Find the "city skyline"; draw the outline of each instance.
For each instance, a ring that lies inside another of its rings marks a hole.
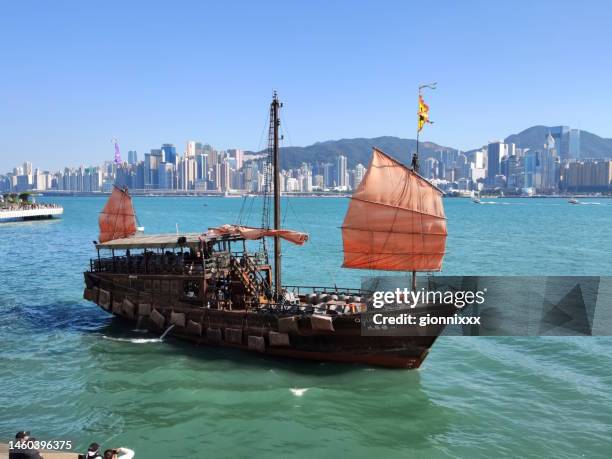
[[[5,175],[0,175],[0,191],[4,193],[29,191],[110,192],[115,185],[141,191],[217,193],[262,193],[269,192],[271,168],[270,150],[265,154],[248,154],[240,149],[217,150],[209,144],[197,141],[188,141],[182,155],[173,144],[166,143],[143,154],[140,160],[137,151],[130,150],[123,160],[118,145],[114,139],[114,158],[99,166],[66,167],[61,170],[53,172],[43,170],[26,161]],[[444,192],[457,193],[492,191],[517,195],[550,194],[566,191],[612,192],[612,160],[603,158],[595,159],[582,155],[580,130],[564,126],[549,127],[535,147],[526,147],[502,140],[490,142],[481,148],[466,152],[445,148],[423,151],[420,156],[421,167],[418,172]],[[286,167],[281,170],[280,183],[282,192],[349,192],[357,188],[367,171],[367,166],[358,162],[351,169],[345,152],[338,151],[330,158],[302,162],[299,167]]]
[[[474,148],[473,139],[496,139],[542,120],[590,129],[611,138],[607,109],[612,105],[609,75],[612,64],[603,58],[612,33],[605,23],[612,7],[604,2],[590,2],[586,8],[574,8],[572,3],[552,1],[499,4],[488,2],[443,2],[418,6],[401,2],[335,2],[331,4],[316,1],[296,4],[241,2],[231,10],[220,5],[186,1],[179,9],[160,4],[112,3],[101,5],[73,2],[54,5],[6,2],[0,7],[3,17],[10,18],[0,32],[0,46],[7,69],[0,78],[0,124],[4,127],[0,142],[0,170],[12,167],[12,158],[29,158],[46,169],[61,167],[64,163],[79,164],[83,154],[95,163],[107,158],[110,138],[117,137],[125,150],[144,151],[169,139],[203,138],[220,147],[258,150],[270,95],[275,88],[286,106],[281,115],[286,131],[286,145],[308,145],[320,140],[388,135],[413,139],[415,130],[416,88],[420,82],[438,81],[438,90],[426,92],[433,123],[423,138],[465,150]]]

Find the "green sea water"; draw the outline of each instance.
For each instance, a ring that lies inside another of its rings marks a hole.
[[[189,346],[169,338],[165,343],[138,343],[144,337],[82,299],[83,274],[95,252],[92,242],[97,236],[97,216],[104,198],[52,198],[66,208],[62,220],[0,224],[0,442],[7,442],[18,430],[27,429],[40,440],[72,440],[81,451],[94,440],[106,447],[126,446],[136,450],[136,458],[229,457],[488,457],[612,457],[612,338],[500,338],[444,337],[437,341],[420,371],[403,371],[357,366],[281,360],[229,350]],[[612,200],[593,199],[582,205],[570,205],[562,199],[484,199],[482,206],[460,199],[445,199],[449,234],[444,275],[612,275]],[[283,201],[286,227],[310,232],[311,239],[303,248],[284,246],[284,281],[289,284],[358,286],[362,272],[342,269],[340,226],[348,203],[346,199],[291,198]],[[144,197],[134,199],[138,216],[147,233],[180,231],[201,231],[210,226],[235,222],[242,208],[243,222],[259,223],[258,205],[240,199]]]

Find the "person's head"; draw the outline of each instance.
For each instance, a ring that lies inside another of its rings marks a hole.
[[[95,443],[91,443],[88,449],[87,456],[88,457],[96,457],[98,454],[100,449],[100,445],[98,443],[94,442]]]
[[[20,431],[16,434],[15,438],[18,442],[25,441],[29,440],[30,431]]]
[[[107,449],[104,453],[104,459],[115,459],[118,457],[117,454],[117,450],[115,449]]]

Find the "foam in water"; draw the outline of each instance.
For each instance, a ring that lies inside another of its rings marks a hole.
[[[298,397],[302,397],[304,394],[308,389],[309,388],[292,388],[290,390],[292,394]]]
[[[161,343],[163,339],[159,338],[121,338],[111,337],[104,335],[103,334],[103,338],[109,340],[119,342],[127,342],[136,344],[157,343]]]

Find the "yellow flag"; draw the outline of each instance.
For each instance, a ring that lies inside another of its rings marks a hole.
[[[420,132],[425,124],[427,123],[431,124],[432,123],[429,119],[429,107],[424,101],[421,95],[419,95],[419,99],[418,120],[418,132]]]

